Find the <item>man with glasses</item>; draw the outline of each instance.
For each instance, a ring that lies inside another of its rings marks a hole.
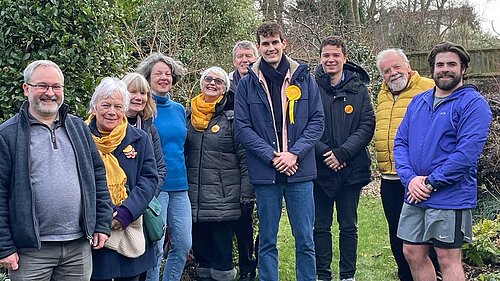
[[[28,100],[24,102],[18,114],[0,125],[0,153],[2,157],[0,164],[0,266],[9,270],[10,280],[89,280],[92,272],[91,249],[101,249],[110,234],[112,211],[106,183],[104,166],[86,125],[78,117],[68,114],[68,108],[64,103],[64,77],[59,67],[53,61],[39,60],[28,65],[24,71],[23,91]]]

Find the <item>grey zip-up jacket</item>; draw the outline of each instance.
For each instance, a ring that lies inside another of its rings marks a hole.
[[[39,231],[37,224],[30,175],[30,128],[28,112],[29,102],[25,101],[22,106],[19,113],[0,125],[0,258],[4,258],[16,252],[20,249],[40,249],[41,245]],[[109,236],[112,216],[111,203],[106,183],[104,166],[87,127],[81,119],[68,113],[67,105],[62,105],[59,111],[59,117],[60,121],[66,129],[75,153],[80,182],[82,198],[82,215],[80,219],[80,225],[87,239],[91,239],[93,233],[103,233]],[[64,200],[64,194],[54,194],[54,200]]]

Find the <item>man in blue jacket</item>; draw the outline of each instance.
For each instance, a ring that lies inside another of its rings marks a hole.
[[[92,272],[92,259],[91,248],[96,249],[102,248],[109,235],[112,215],[111,203],[106,183],[105,170],[94,142],[87,127],[81,119],[68,113],[68,108],[64,103],[64,77],[59,67],[53,61],[41,60],[30,63],[24,71],[24,94],[28,100],[23,103],[19,113],[0,125],[0,200],[0,266],[9,270],[10,280],[89,280]]]
[[[414,97],[410,103],[402,122],[398,129],[394,144],[394,153],[397,172],[405,188],[405,199],[398,228],[398,237],[404,240],[403,252],[409,264],[414,280],[436,280],[435,271],[427,254],[432,244],[436,251],[441,269],[443,280],[466,280],[461,262],[461,244],[472,240],[472,217],[471,210],[476,207],[477,191],[477,162],[487,137],[491,116],[491,112],[487,103],[475,86],[462,83],[470,61],[468,53],[462,46],[447,42],[443,42],[432,49],[428,57],[429,65],[436,87]]]
[[[281,28],[276,22],[264,22],[257,30],[257,48],[262,56],[253,65],[246,76],[242,78],[238,86],[235,102],[235,120],[234,127],[236,138],[246,149],[247,163],[250,179],[255,188],[259,221],[259,231],[260,237],[258,270],[261,280],[278,280],[278,254],[276,245],[283,198],[285,198],[288,215],[295,240],[296,256],[296,279],[301,281],[306,280],[315,280],[315,260],[313,236],[314,210],[312,180],[316,178],[314,146],[323,132],[323,112],[317,84],[309,73],[307,66],[298,63],[283,54],[286,45]]]
[[[332,261],[332,235],[331,231],[333,216],[333,208],[336,207],[339,230],[339,249],[340,253],[339,270],[340,280],[351,281],[355,280],[358,233],[357,220],[357,209],[362,187],[371,182],[371,174],[370,169],[371,161],[367,147],[373,136],[375,125],[375,118],[369,94],[365,84],[369,82],[369,77],[365,70],[353,63],[347,61],[347,51],[343,40],[338,36],[333,36],[323,39],[320,48],[320,63],[316,70],[316,80],[319,86],[325,117],[325,129],[321,139],[317,142],[315,147],[318,176],[314,183],[315,220],[314,237],[318,280],[332,281],[331,265]]]

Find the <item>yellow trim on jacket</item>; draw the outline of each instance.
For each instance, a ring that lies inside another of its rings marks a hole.
[[[401,122],[409,103],[414,96],[422,92],[431,88],[435,85],[433,80],[425,77],[421,77],[417,71],[413,71],[407,87],[401,92],[396,101],[385,82],[382,84],[381,89],[378,95],[378,104],[376,110],[376,125],[374,137],[375,137],[375,148],[377,152],[377,163],[379,171],[383,174],[396,174],[393,153],[394,139],[397,129]]]

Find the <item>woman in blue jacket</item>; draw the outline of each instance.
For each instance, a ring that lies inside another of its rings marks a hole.
[[[91,99],[90,106],[91,115],[87,121],[88,124],[106,170],[106,179],[110,195],[114,208],[111,229],[116,230],[125,229],[138,222],[155,193],[158,181],[158,175],[152,146],[148,135],[141,130],[135,128],[128,124],[125,115],[129,101],[128,95],[125,84],[117,79],[107,77],[98,85]],[[141,273],[153,267],[156,263],[153,243],[145,237],[145,251],[136,257],[128,257],[116,250],[110,249],[107,243],[103,249],[93,251],[93,267],[92,280],[104,280],[137,281]]]

